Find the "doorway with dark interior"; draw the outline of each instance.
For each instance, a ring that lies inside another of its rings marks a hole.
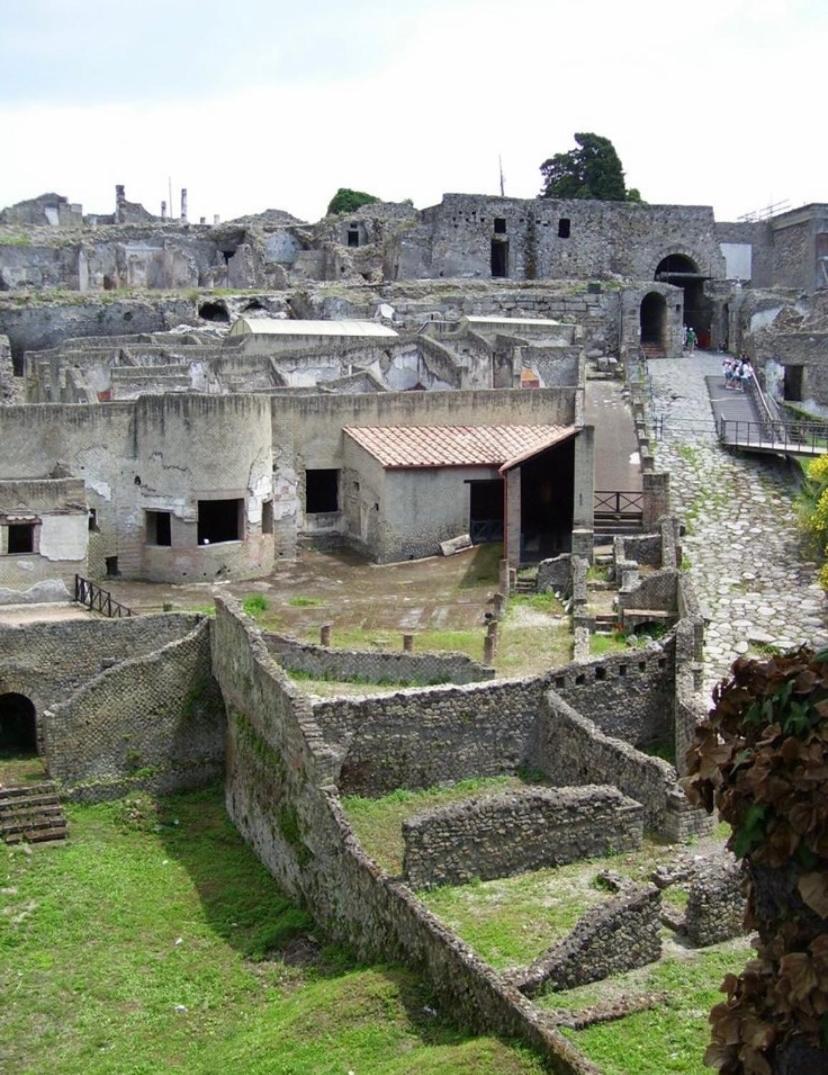
[[[640,336],[642,348],[649,357],[662,357],[666,354],[667,338],[667,306],[665,297],[657,292],[649,292],[642,300],[640,308]]]
[[[469,482],[470,490],[470,513],[469,530],[472,545],[503,541],[504,513],[504,483],[502,478],[492,480],[474,480]]]
[[[573,520],[574,486],[574,438],[570,438],[541,452],[521,464],[521,545],[520,562],[532,563],[570,551]]]
[[[15,692],[0,693],[0,757],[6,758],[15,757],[32,757],[37,755],[37,727],[35,706],[27,696]]]
[[[699,347],[709,349],[711,345],[712,304],[704,293],[704,282],[707,277],[701,273],[695,261],[685,254],[671,254],[661,260],[656,268],[655,279],[681,288],[684,294],[684,324],[695,331]]]

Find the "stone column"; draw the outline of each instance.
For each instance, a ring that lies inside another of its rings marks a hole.
[[[403,651],[407,653],[414,653],[414,635],[406,633],[402,635]]]
[[[509,565],[514,568],[519,567],[521,552],[521,470],[519,466],[515,466],[506,473],[506,511],[505,524],[506,552]]]
[[[331,644],[331,634],[332,628],[330,624],[320,626],[320,644],[328,648]]]
[[[645,532],[652,532],[657,528],[658,522],[662,517],[669,514],[669,473],[658,471],[649,471],[642,474],[643,498],[643,527]]]
[[[573,529],[592,529],[594,521],[594,427],[586,426],[575,436],[574,452]]]

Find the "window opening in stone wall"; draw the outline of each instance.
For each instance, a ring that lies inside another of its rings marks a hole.
[[[504,278],[508,276],[508,255],[509,243],[501,240],[493,240],[491,244],[491,275],[495,278]]]
[[[88,512],[88,528],[89,532],[99,532],[99,527],[97,514],[97,510],[94,508],[90,508]]]
[[[8,528],[8,550],[9,554],[22,554],[34,552],[35,523],[18,523],[16,524],[10,524]]]
[[[11,692],[0,695],[0,756],[19,755],[33,755],[37,753],[36,712],[34,704],[25,695]]]
[[[338,497],[339,471],[335,469],[306,470],[305,503],[305,511],[310,514],[335,512],[339,510]]]
[[[801,402],[803,393],[803,373],[804,367],[801,365],[786,365],[784,368],[784,400],[792,402]]]
[[[150,545],[171,547],[171,513],[162,511],[146,511],[146,542]]]
[[[560,218],[558,224],[558,237],[563,238],[569,238],[571,231],[571,223],[569,218]]]
[[[243,499],[223,499],[221,500],[198,500],[198,523],[197,538],[199,546],[242,540]]]
[[[359,229],[357,225],[353,224],[349,226],[347,233],[347,243],[348,247],[353,248],[359,247],[360,243]]]
[[[506,224],[506,218],[494,218],[494,234],[506,234],[507,229]]]
[[[118,560],[118,556],[109,556],[105,558],[105,569],[107,577],[116,577],[120,575]]]
[[[272,500],[265,500],[262,506],[262,534],[273,534],[273,504]]]

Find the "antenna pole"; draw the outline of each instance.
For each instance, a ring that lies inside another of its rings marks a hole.
[[[502,157],[499,153],[499,173],[500,195],[501,197],[505,196],[505,191],[504,176],[502,162]]]

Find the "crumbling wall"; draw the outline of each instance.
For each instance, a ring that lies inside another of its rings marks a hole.
[[[690,943],[698,947],[707,946],[742,935],[745,931],[744,921],[747,904],[742,891],[742,873],[740,865],[729,852],[706,859],[695,868],[690,886],[688,903],[685,914],[684,927]]]
[[[51,708],[44,714],[46,751],[49,774],[73,798],[98,800],[122,795],[128,788],[139,787],[165,793],[214,781],[223,772],[225,723],[223,705],[211,674],[209,621],[203,619],[186,635],[149,654],[128,659],[100,673],[65,702]]]
[[[307,673],[315,678],[341,680],[357,679],[369,682],[407,682],[419,685],[430,685],[447,682],[458,684],[477,682],[493,679],[496,672],[462,653],[435,653],[377,652],[334,648],[302,642],[292,637],[269,633],[263,636],[270,651],[281,665],[290,670]]]
[[[661,956],[660,891],[654,886],[648,885],[630,890],[585,913],[569,935],[537,960],[518,979],[521,990],[531,996],[547,992],[570,989],[628,971],[658,960]]]
[[[475,797],[416,815],[403,823],[404,855],[404,877],[413,888],[429,888],[444,884],[464,884],[476,878],[484,880],[639,848],[642,840],[643,808],[613,787],[534,788],[492,796]]]

